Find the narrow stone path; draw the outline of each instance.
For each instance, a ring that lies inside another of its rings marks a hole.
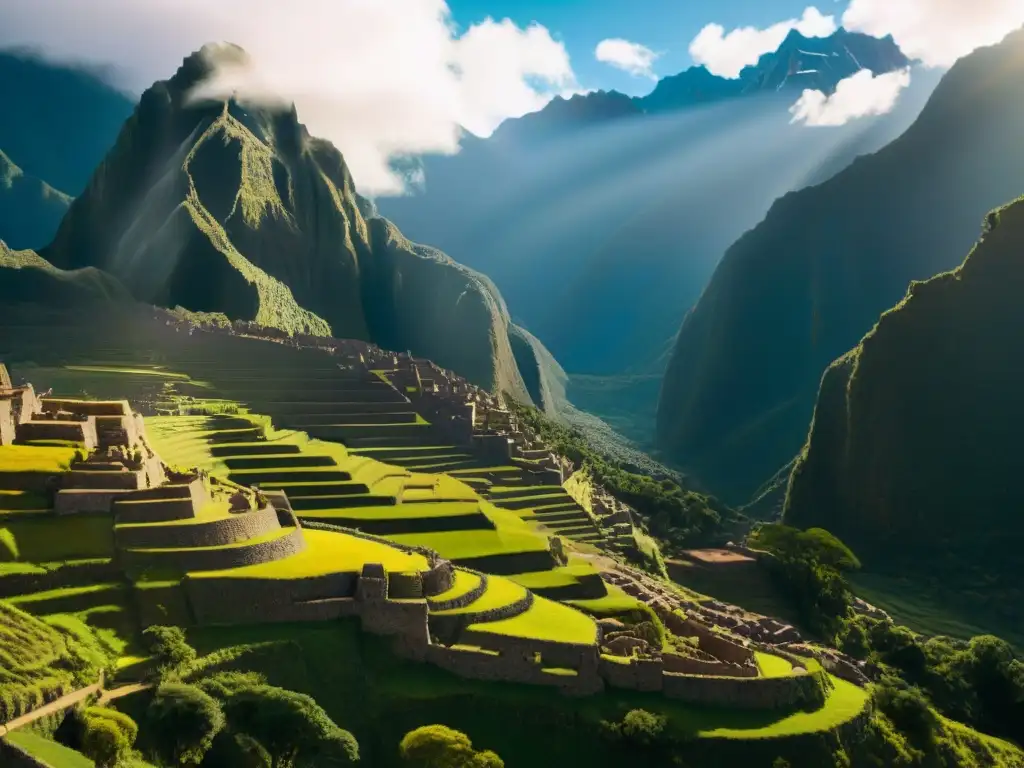
[[[41,718],[72,707],[96,693],[102,691],[103,677],[96,683],[65,695],[43,706],[0,725],[0,737],[16,729],[30,724]]]
[[[154,686],[148,683],[138,683],[136,684],[125,685],[111,689],[103,690],[96,704],[101,706],[120,698],[139,692],[150,689]]]

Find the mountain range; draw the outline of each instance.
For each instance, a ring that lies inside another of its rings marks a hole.
[[[1024,127],[1024,32],[1017,32],[997,46],[979,50],[957,63],[944,77],[915,123],[899,138],[875,154],[862,157],[825,183],[786,195],[774,204],[766,218],[729,248],[700,299],[682,325],[663,384],[657,422],[658,446],[702,483],[731,503],[742,503],[799,452],[810,421],[820,378],[829,364],[855,344],[885,310],[899,301],[911,280],[922,280],[957,266],[977,234],[978,224],[989,210],[1024,192],[1024,158],[1018,141]]]
[[[424,181],[406,196],[377,198],[379,209],[414,239],[431,243],[492,278],[507,300],[514,319],[543,342],[569,373],[569,397],[576,405],[606,417],[637,440],[651,442],[657,387],[649,384],[663,372],[672,338],[728,246],[762,219],[774,200],[790,191],[828,178],[858,155],[884,146],[913,122],[939,75],[922,70],[891,114],[853,122],[840,128],[814,129],[792,124],[789,109],[806,86],[832,91],[839,81],[864,67],[880,73],[906,67],[907,61],[892,42],[841,31],[828,38],[810,39],[793,32],[780,48],[735,80],[716,77],[700,66],[661,81],[647,97],[634,99],[615,92],[597,92],[553,101],[540,112],[504,122],[488,140],[466,135],[459,155],[423,157],[417,170]]]
[[[64,287],[85,268],[116,279],[138,301],[202,312],[218,312],[289,331],[370,340],[390,349],[410,350],[458,372],[478,384],[531,401],[509,339],[511,325],[501,296],[487,278],[458,264],[439,251],[410,242],[389,221],[375,216],[371,203],[358,196],[343,157],[331,143],[309,136],[294,109],[262,108],[229,101],[193,101],[188,95],[211,74],[225,48],[207,47],[187,59],[173,77],[148,88],[86,186],[72,203],[51,244],[37,253],[5,251],[1,281],[54,278]],[[527,342],[516,346],[524,365],[532,365],[531,380],[540,405],[542,367]]]

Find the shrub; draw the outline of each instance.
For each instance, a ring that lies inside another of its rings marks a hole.
[[[90,707],[84,711],[81,745],[81,752],[94,761],[98,768],[113,768],[122,762],[130,755],[138,730],[137,726],[131,718],[117,711],[99,707]]]
[[[400,755],[404,763],[415,768],[503,768],[504,764],[500,757],[491,750],[477,752],[466,734],[443,725],[427,725],[410,731],[401,741],[399,749]]]
[[[150,651],[156,659],[161,677],[178,673],[184,666],[193,662],[196,658],[196,652],[186,641],[183,630],[179,627],[165,626],[150,626],[143,631],[143,637]]]
[[[908,685],[905,681],[888,675],[873,687],[872,700],[875,705],[911,743],[919,746],[929,744],[933,741],[938,722],[937,718],[924,693],[917,687]]]
[[[149,725],[147,732],[159,758],[175,766],[186,762],[199,763],[209,749],[215,737],[225,725],[224,714],[219,703],[208,694],[194,686],[172,683],[160,685],[146,712]]]

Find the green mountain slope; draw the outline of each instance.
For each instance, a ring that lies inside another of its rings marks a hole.
[[[1024,428],[1024,366],[1019,353],[1024,344],[1024,198],[989,217],[986,235],[960,268],[912,286],[903,301],[881,319],[856,348],[835,362],[824,375],[808,441],[791,477],[784,518],[795,526],[825,525],[860,553],[867,567],[916,570],[971,589],[976,602],[992,604],[1011,627],[1024,625],[1024,602],[1020,588],[1020,561],[1024,538],[1024,490],[1019,436]]]
[[[976,51],[948,72],[916,122],[904,135],[874,155],[864,157],[824,184],[793,193],[777,201],[764,221],[730,248],[700,300],[684,321],[663,384],[657,424],[659,446],[690,474],[728,502],[741,503],[797,453],[805,436],[823,370],[867,333],[881,312],[898,302],[912,279],[924,279],[957,265],[976,237],[978,223],[987,211],[1024,192],[1024,151],[1019,140],[1024,128],[1024,32],[1018,32],[996,47]]]
[[[0,236],[13,248],[40,247],[49,241],[71,202],[70,197],[36,178],[26,174],[0,149]]]
[[[225,48],[208,48],[187,58],[175,76],[148,89],[83,194],[75,200],[53,243],[41,254],[62,269],[92,265],[116,275],[140,301],[201,311],[216,311],[294,332],[371,340],[391,349],[408,350],[455,370],[479,384],[528,396],[508,342],[508,311],[490,282],[435,250],[410,243],[387,220],[364,217],[369,207],[359,198],[343,157],[332,144],[309,136],[293,109],[250,108],[235,102],[194,101],[189,95],[208,75]]]
[[[100,270],[90,267],[70,271],[58,270],[32,250],[11,250],[4,241],[0,239],[0,307],[13,312],[17,304],[39,304],[59,308],[71,305],[84,305],[100,303],[122,304],[131,300],[130,294],[116,280]]]

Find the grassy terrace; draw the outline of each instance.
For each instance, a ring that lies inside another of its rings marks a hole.
[[[4,472],[22,472],[59,473],[67,470],[75,454],[76,447],[57,447],[25,445],[0,446],[0,475]]]
[[[511,581],[500,577],[489,577],[486,589],[478,599],[465,606],[455,609],[432,612],[442,616],[480,613],[513,605],[526,597],[528,591]]]
[[[527,611],[515,617],[498,621],[470,625],[469,630],[513,637],[591,645],[596,642],[596,627],[594,621],[584,614],[569,607],[538,597]]]
[[[482,580],[481,576],[464,570],[459,569],[455,571],[455,578],[453,586],[448,590],[433,597],[429,598],[430,602],[435,603],[441,603],[453,600],[468,594],[479,587]]]
[[[427,560],[419,554],[409,554],[380,543],[333,532],[308,529],[303,532],[307,546],[301,553],[272,562],[219,571],[190,572],[189,576],[193,578],[225,578],[292,579],[346,572],[360,572],[365,563],[382,563],[389,571],[406,572],[427,570]]]

